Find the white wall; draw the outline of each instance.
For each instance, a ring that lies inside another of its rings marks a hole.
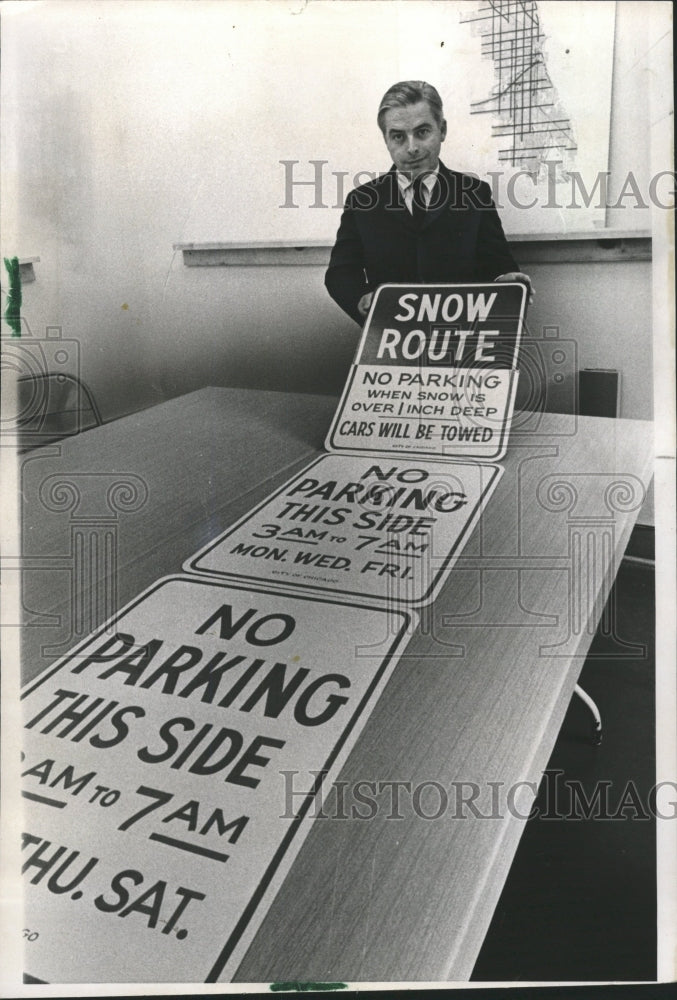
[[[287,3],[49,3],[8,5],[3,8],[3,59],[4,255],[40,256],[35,283],[24,286],[23,315],[37,337],[49,325],[58,325],[81,345],[81,371],[108,419],[208,383],[337,392],[344,378],[358,331],[326,297],[320,268],[265,269],[187,268],[172,247],[195,224],[201,191],[215,170],[221,178],[220,215],[230,223],[216,238],[233,241],[248,233],[252,215],[267,210],[250,179],[260,169],[282,178],[280,158],[322,158],[335,129],[355,143],[355,163],[389,164],[373,119],[376,101],[404,64],[413,73],[412,52],[398,52],[389,3],[351,5]],[[533,268],[539,291],[531,326],[560,324],[564,336],[576,336],[582,365],[620,368],[624,382],[623,415],[650,417],[650,366],[647,265],[610,264],[603,272],[590,265]],[[650,3],[620,3],[613,91],[611,165],[616,180],[632,169],[646,181],[650,140],[648,93],[649,55],[657,30]],[[627,207],[608,220],[625,229],[648,225],[648,213]],[[273,129],[260,126],[272,102],[280,115]],[[317,211],[324,232],[328,213],[338,223],[339,209]],[[320,8],[331,13],[331,25],[313,24]],[[327,107],[322,121],[305,109]],[[281,201],[282,187],[271,191],[271,203]]]

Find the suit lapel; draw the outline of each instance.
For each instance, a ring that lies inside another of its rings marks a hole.
[[[416,232],[417,229],[411,214],[407,208],[397,180],[396,171],[394,165],[388,173],[384,175],[383,196],[382,207],[392,221],[402,226],[410,232]]]
[[[439,167],[438,184],[441,188],[434,189],[435,200],[440,202],[433,208],[429,209],[420,228],[416,224],[404,201],[397,179],[396,171],[394,165],[383,177],[383,186],[381,192],[381,206],[392,221],[402,226],[410,233],[426,231],[439,220],[449,211],[454,212],[456,201],[456,177],[440,162]],[[455,222],[461,221],[456,217]]]
[[[423,231],[427,230],[433,224],[448,210],[453,198],[453,189],[454,181],[449,172],[440,161],[438,173],[437,187],[433,191],[434,203],[435,207],[429,208],[421,227]]]

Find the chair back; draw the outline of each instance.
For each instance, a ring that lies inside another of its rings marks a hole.
[[[101,416],[91,393],[85,383],[75,375],[48,372],[17,378],[17,424],[18,445],[21,452],[68,437],[102,424]]]

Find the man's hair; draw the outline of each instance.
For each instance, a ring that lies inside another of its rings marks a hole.
[[[381,100],[377,116],[377,121],[380,129],[385,134],[383,121],[387,111],[395,107],[403,107],[424,101],[428,103],[432,114],[438,126],[441,126],[443,119],[443,105],[439,94],[433,86],[424,81],[401,81],[390,87]]]

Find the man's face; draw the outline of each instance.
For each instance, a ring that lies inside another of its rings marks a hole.
[[[412,178],[435,169],[438,163],[441,145],[446,136],[446,120],[438,125],[427,102],[422,101],[415,104],[390,109],[385,113],[383,122],[385,143],[397,169]]]

